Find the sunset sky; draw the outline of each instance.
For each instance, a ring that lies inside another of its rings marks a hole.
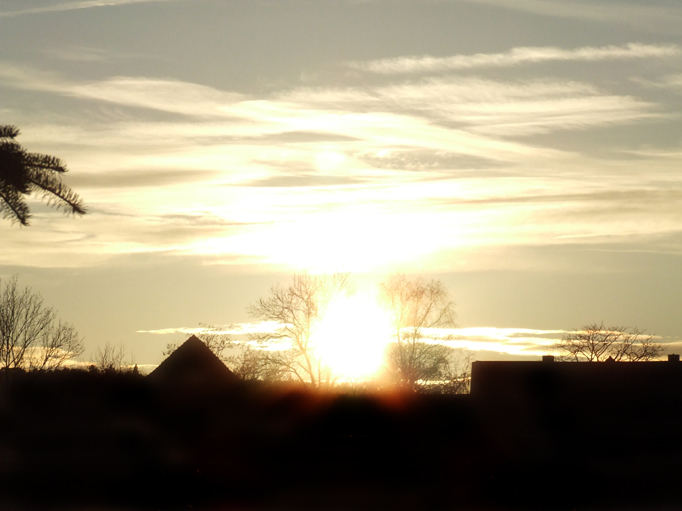
[[[670,350],[682,351],[682,8],[678,0],[627,1],[619,0],[3,0],[0,4],[0,124],[14,124],[22,130],[18,141],[30,150],[60,156],[71,170],[64,181],[80,194],[90,213],[81,218],[67,217],[36,200],[29,228],[0,220],[0,278],[14,276],[37,291],[85,336],[88,356],[106,342],[121,343],[139,364],[158,364],[166,342],[177,342],[202,323],[247,329],[246,306],[297,271],[324,272],[347,271],[377,279],[396,271],[441,279],[456,302],[458,328],[451,343],[475,349],[481,358],[536,357],[565,331],[594,321],[640,328],[660,336]]]

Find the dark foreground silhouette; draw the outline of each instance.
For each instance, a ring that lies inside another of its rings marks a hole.
[[[642,392],[626,395],[610,389],[571,394],[560,377],[549,383],[546,369],[535,364],[526,378],[516,375],[516,392],[468,396],[419,395],[396,392],[370,393],[312,392],[299,388],[243,383],[214,366],[210,378],[173,378],[174,370],[146,377],[131,373],[68,370],[42,373],[0,372],[0,509],[582,509],[681,508],[682,449],[679,439],[682,424],[680,374],[654,396]]]

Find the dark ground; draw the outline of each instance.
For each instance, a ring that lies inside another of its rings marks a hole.
[[[232,382],[194,389],[158,384],[134,374],[62,371],[47,373],[0,373],[0,509],[399,509],[681,509],[682,451],[680,440],[682,417],[679,394],[646,400],[598,395],[556,400],[546,395],[513,400],[485,400],[462,396],[442,396],[393,393],[311,393],[299,388],[270,387]]]

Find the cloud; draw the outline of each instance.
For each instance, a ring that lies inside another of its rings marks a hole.
[[[418,112],[426,117],[468,128],[474,132],[489,135],[509,137],[522,136],[553,131],[582,129],[591,126],[630,122],[642,119],[669,116],[659,110],[656,105],[630,96],[605,93],[592,85],[579,82],[542,79],[520,81],[516,80],[499,81],[474,78],[446,77],[399,83],[377,88],[375,95],[385,104],[411,112]]]
[[[87,63],[113,61],[111,60],[150,58],[146,55],[141,53],[123,52],[89,46],[79,45],[67,45],[63,46],[46,47],[42,50],[45,55],[52,59],[56,59],[65,61]]]
[[[348,176],[318,175],[312,172],[295,175],[275,175],[244,183],[245,186],[262,187],[318,187],[344,185],[354,185],[364,183],[364,180],[354,177]]]
[[[67,2],[53,3],[47,5],[0,11],[0,17],[13,17],[25,15],[51,13],[77,10],[101,7],[111,7],[147,3],[161,3],[180,0],[79,0]]]
[[[83,81],[10,63],[0,66],[0,86],[68,97],[64,113],[47,124],[41,111],[32,122],[21,122],[23,143],[33,150],[61,156],[72,170],[65,181],[81,192],[92,214],[76,221],[38,211],[30,234],[4,229],[1,262],[52,266],[95,264],[118,254],[192,255],[211,263],[269,265],[328,271],[383,268],[448,253],[450,267],[455,254],[497,246],[583,245],[586,240],[620,241],[624,235],[668,234],[680,220],[673,195],[659,192],[678,189],[679,152],[672,148],[664,156],[654,146],[648,156],[617,153],[607,161],[548,145],[560,137],[528,137],[535,134],[609,126],[664,118],[664,106],[604,89],[595,84],[561,78],[496,80],[452,75],[424,78],[398,76],[344,87],[304,87],[259,94],[243,94],[180,80],[142,76],[116,77]],[[475,268],[481,259],[471,257],[466,264]],[[613,179],[605,183],[604,176],[619,176],[615,190]],[[419,243],[405,244],[404,239],[420,239]],[[647,174],[636,171],[646,163]]]
[[[563,330],[540,330],[517,328],[471,327],[467,328],[451,328],[423,329],[423,342],[434,344],[441,344],[456,349],[462,349],[470,351],[484,351],[502,353],[520,356],[530,356],[554,353],[553,346],[561,340],[561,336],[568,332]],[[247,340],[249,335],[274,333],[279,330],[279,325],[275,322],[261,322],[257,323],[238,323],[225,327],[175,327],[146,330],[138,330],[137,333],[160,335],[193,335],[212,334],[233,336],[237,339]],[[287,349],[288,345],[278,340],[271,341],[274,349]],[[268,348],[268,343],[264,342],[262,347]]]
[[[665,26],[674,29],[682,22],[682,14],[677,6],[670,2],[664,3],[652,1],[641,3],[627,1],[609,2],[594,0],[589,2],[572,0],[555,1],[551,0],[516,0],[512,2],[505,0],[461,0],[477,5],[490,5],[509,10],[515,10],[542,16],[624,24],[646,28],[661,28]]]
[[[208,181],[218,176],[219,172],[182,170],[141,171],[133,172],[129,171],[104,173],[97,173],[93,172],[87,173],[81,172],[69,175],[68,180],[69,185],[75,189],[96,188],[141,188],[183,183],[193,181]]]
[[[0,78],[5,85],[17,88],[47,92],[83,99],[99,101],[131,107],[141,108],[191,116],[206,116],[229,117],[227,109],[230,105],[243,99],[242,94],[221,91],[207,86],[177,80],[158,78],[119,76],[97,81],[81,82],[70,80],[57,73],[43,71],[5,61],[0,61]]]
[[[663,76],[657,79],[649,79],[637,77],[631,79],[632,81],[646,87],[664,89],[678,93],[682,93],[682,72],[677,74],[671,74]]]
[[[682,202],[682,189],[658,189],[637,188],[628,190],[604,190],[588,192],[562,193],[538,193],[524,196],[520,195],[508,196],[482,197],[471,199],[459,199],[445,204],[467,204],[483,206],[488,205],[510,203],[545,203],[549,204],[556,203],[565,205],[583,203],[598,204],[607,209],[622,210],[628,205],[632,207],[650,205],[656,207],[668,208],[673,204]],[[590,214],[595,213],[590,210]]]
[[[263,99],[253,98],[187,82],[146,78],[115,78],[82,84],[69,82],[61,78],[15,66],[9,66],[0,70],[0,75],[9,85],[133,107],[150,109],[202,119],[202,123],[182,121],[119,123],[114,128],[110,125],[71,138],[81,143],[105,131],[109,147],[115,138],[125,146],[144,143],[149,157],[135,155],[135,166],[146,165],[153,160],[155,165],[209,170],[199,163],[196,155],[185,161],[176,149],[171,155],[166,149],[172,145],[179,149],[185,144],[202,152],[201,160],[212,163],[210,147],[232,146],[234,155],[243,153],[251,168],[255,153],[261,153],[260,161],[288,160],[311,163],[311,147],[320,146],[320,135],[337,148],[333,152],[367,157],[370,153],[393,148],[411,148],[422,151],[449,152],[487,160],[513,161],[521,159],[560,157],[559,151],[529,146],[433,122],[433,110],[443,89],[430,84],[419,84],[399,90],[390,88],[374,90],[376,109],[369,110],[358,104],[343,104],[348,98],[347,93],[335,98],[335,90],[319,90],[309,103],[300,95],[298,101],[292,100],[297,95],[287,94]],[[259,139],[265,143],[279,139],[281,148],[264,149],[253,143]],[[159,144],[169,156],[160,157],[149,152],[149,144]],[[317,152],[313,152],[313,165],[325,167]],[[482,90],[489,91],[502,84],[486,83]],[[419,100],[427,95],[436,100],[433,105]],[[453,96],[452,115],[456,115],[457,96]],[[352,168],[354,159],[348,157],[344,167]],[[450,86],[462,91],[469,83]],[[462,93],[461,102],[470,102],[471,98]],[[66,134],[55,131],[54,135],[63,138]],[[311,138],[305,139],[303,133],[308,133]],[[97,144],[100,155],[102,144]],[[362,167],[354,166],[362,173]]]
[[[668,57],[680,55],[681,51],[677,45],[656,45],[636,43],[629,43],[622,46],[583,47],[574,49],[564,49],[556,47],[518,47],[506,52],[457,55],[446,57],[421,56],[417,57],[403,57],[347,63],[351,68],[381,74],[429,73],[490,67],[508,67],[526,64],[563,61],[568,62],[591,62],[595,61]]]
[[[534,154],[547,157],[558,156],[559,152],[525,146],[501,140],[498,136],[510,137],[626,122],[670,115],[656,110],[655,105],[629,96],[603,93],[592,85],[578,82],[549,80],[504,81],[452,77],[359,88],[355,90],[326,88],[294,90],[264,98],[255,98],[198,84],[173,80],[139,77],[118,77],[87,83],[74,83],[57,76],[10,64],[0,67],[0,77],[10,86],[51,92],[68,96],[204,119],[204,123],[166,122],[151,129],[148,121],[138,130],[132,123],[118,130],[130,134],[130,140],[141,140],[148,145],[150,136],[167,141],[174,137],[205,139],[220,137],[227,143],[285,143],[289,145],[322,142],[351,145],[407,147],[423,150],[447,152],[491,160],[511,161]],[[164,131],[166,136],[155,136]]]
[[[207,86],[174,80],[162,79],[127,77],[115,77],[107,80],[82,84],[73,84],[63,91],[68,95],[118,104],[194,116],[227,116],[226,107],[240,100],[242,96],[236,93],[223,92]]]
[[[400,171],[411,171],[422,172],[427,171],[451,171],[456,168],[459,174],[474,173],[486,170],[490,174],[489,170],[505,166],[502,162],[486,158],[482,156],[467,155],[450,151],[435,151],[414,149],[406,147],[383,151],[372,151],[365,155],[360,155],[360,159],[373,167],[381,169],[392,169]]]
[[[168,336],[172,335],[176,337],[179,335],[195,335],[200,338],[205,335],[216,335],[227,336],[234,346],[243,345],[249,345],[252,349],[267,351],[279,351],[291,349],[291,341],[287,339],[272,339],[268,341],[263,341],[254,337],[277,333],[280,329],[279,323],[272,321],[260,321],[256,323],[242,322],[229,325],[213,327],[209,326],[189,327],[180,327],[160,328],[149,330],[137,330],[136,333],[141,334],[164,335]]]
[[[544,355],[562,355],[557,346],[565,336],[578,331],[558,329],[502,328],[485,326],[483,327],[448,328],[431,328],[423,329],[422,343],[438,344],[455,349],[476,353],[476,358],[494,358],[499,355],[506,355],[514,357],[535,358]],[[214,334],[235,336],[237,340],[246,340],[250,334],[275,333],[279,328],[277,322],[260,322],[258,323],[238,323],[225,327],[177,327],[148,330],[138,330],[137,333],[160,335],[191,335]],[[656,337],[656,341],[661,343],[668,351],[675,349],[682,343],[679,339]],[[270,347],[266,341],[259,346],[264,349],[287,349],[288,345],[276,339]]]
[[[222,326],[177,327],[173,327],[147,330],[137,330],[136,333],[152,334],[157,335],[173,335],[177,334],[194,335],[199,336],[203,334],[214,335],[222,335],[242,337],[253,335],[276,333],[280,328],[279,323],[271,321],[261,321],[259,322],[243,322]]]

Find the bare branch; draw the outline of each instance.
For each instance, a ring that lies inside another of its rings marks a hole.
[[[334,294],[348,286],[348,275],[341,274],[325,277],[312,276],[308,274],[296,274],[286,287],[273,286],[268,297],[260,299],[248,309],[251,316],[259,320],[276,322],[281,326],[275,333],[259,335],[260,340],[288,339],[292,345],[291,351],[278,357],[271,356],[269,360],[274,364],[279,364],[281,368],[293,378],[314,386],[319,386],[325,383],[329,378],[312,352],[310,335],[312,327]]]
[[[104,347],[99,347],[95,359],[96,364],[101,370],[110,371],[121,371],[124,365],[125,350],[122,344],[114,345],[110,343],[106,343]]]
[[[422,342],[424,328],[452,326],[455,318],[454,303],[449,300],[447,291],[441,282],[436,280],[427,281],[420,278],[409,278],[404,275],[398,274],[389,278],[382,285],[383,298],[392,312],[395,331],[396,342],[390,353],[389,361],[396,376],[403,384],[413,387],[421,380],[430,380],[442,378],[448,367],[449,348]]]
[[[75,329],[70,325],[57,321],[54,310],[44,305],[41,297],[27,288],[19,290],[16,277],[4,283],[0,279],[0,368],[54,369],[62,366],[66,361],[82,354],[83,344]]]
[[[557,347],[564,352],[566,358],[575,361],[601,362],[609,358],[615,361],[646,361],[656,359],[662,352],[662,347],[653,341],[653,337],[636,328],[631,329],[621,326],[607,326],[602,322],[589,324],[580,330],[566,335]]]

